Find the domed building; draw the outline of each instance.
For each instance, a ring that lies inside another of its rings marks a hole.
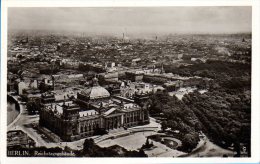
[[[109,98],[110,97],[110,93],[104,88],[99,85],[98,83],[98,79],[95,77],[93,80],[93,87],[89,88],[86,89],[81,91],[77,96],[79,100],[86,101],[92,100],[99,99]]]
[[[62,140],[67,141],[73,141],[81,139],[87,137],[95,135],[100,135],[100,131],[105,131],[109,132],[109,130],[113,129],[130,127],[147,124],[149,123],[149,113],[147,109],[139,106],[132,100],[125,97],[117,96],[111,96],[109,92],[104,88],[99,85],[97,78],[94,78],[92,87],[84,89],[77,95],[77,99],[72,100],[67,102],[58,102],[47,103],[43,104],[44,107],[40,111],[40,116],[39,125],[47,128],[58,135]]]

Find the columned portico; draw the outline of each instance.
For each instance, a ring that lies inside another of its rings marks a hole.
[[[124,123],[123,121],[124,119],[124,113],[114,113],[116,114],[112,114],[104,117],[104,121],[105,129],[110,130],[108,129],[113,129],[122,127]]]

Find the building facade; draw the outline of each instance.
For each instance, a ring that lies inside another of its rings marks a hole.
[[[112,129],[122,128],[126,128],[149,123],[149,114],[147,109],[144,109],[139,106],[132,100],[122,97],[117,96],[113,97],[110,94],[106,89],[98,85],[96,77],[93,81],[93,87],[83,90],[77,95],[77,99],[70,101],[48,103],[44,104],[40,112],[40,118],[39,125],[47,128],[58,135],[62,140],[67,141],[74,141],[83,138],[107,132]]]
[[[25,133],[21,130],[12,130],[7,132],[7,148],[10,149],[17,147],[26,148],[30,148],[35,147],[36,143],[36,142]]]

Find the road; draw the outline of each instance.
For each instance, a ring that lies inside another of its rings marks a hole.
[[[20,113],[14,121],[8,126],[7,130],[21,130],[23,131],[36,142],[36,146],[40,146],[53,147],[58,146],[54,143],[48,143],[44,141],[41,137],[32,126],[34,124],[38,124],[39,120],[39,116],[37,115],[28,115],[28,113],[26,110],[26,105],[22,105],[20,102]]]
[[[233,151],[225,149],[222,148],[212,142],[206,137],[205,140],[205,144],[198,149],[191,153],[190,153],[184,157],[223,157],[224,154],[230,157],[233,157],[234,153]]]

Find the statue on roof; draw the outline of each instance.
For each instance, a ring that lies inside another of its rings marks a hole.
[[[95,74],[95,76],[92,80],[93,84],[93,86],[99,86],[98,80],[96,76]]]

